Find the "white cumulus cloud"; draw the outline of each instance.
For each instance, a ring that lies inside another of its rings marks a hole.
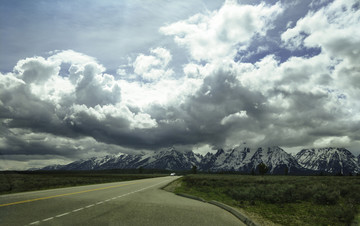
[[[172,69],[168,69],[167,67],[172,58],[171,54],[168,50],[158,47],[160,48],[151,49],[150,51],[151,55],[147,55],[141,54],[136,58],[133,64],[134,70],[135,73],[139,75],[146,81],[151,81],[158,80],[162,78],[166,78],[172,75],[173,74],[173,70]]]
[[[180,21],[160,28],[160,32],[166,35],[174,36],[175,42],[182,46],[186,47],[189,51],[192,58],[196,60],[210,60],[227,57],[234,57],[237,50],[245,48],[250,43],[252,38],[256,35],[264,36],[269,28],[271,28],[271,23],[283,10],[280,4],[269,6],[263,3],[258,5],[240,5],[233,1],[226,1],[220,9],[206,14],[197,14],[186,20]]]

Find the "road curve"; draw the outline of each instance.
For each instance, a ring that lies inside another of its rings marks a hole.
[[[179,177],[161,177],[155,178],[138,180],[123,182],[74,187],[21,193],[0,196],[0,225],[10,225],[14,226],[19,225],[95,225],[198,225],[243,225],[239,220],[228,212],[213,205],[177,196],[171,193],[161,190],[160,188]]]

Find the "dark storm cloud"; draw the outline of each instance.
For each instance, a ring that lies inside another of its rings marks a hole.
[[[359,14],[359,10],[349,7],[344,11],[338,2],[320,5],[287,1],[275,4],[255,3],[251,5],[241,5],[233,1],[227,1],[219,10],[203,13],[169,24],[164,23],[159,32],[173,39],[178,46],[149,46],[144,53],[131,55],[127,64],[120,67],[117,74],[108,72],[95,58],[71,50],[51,52],[49,58],[33,57],[20,60],[11,72],[0,75],[0,154],[24,168],[40,164],[37,160],[48,159],[44,164],[121,152],[153,151],[171,146],[188,149],[202,145],[212,148],[236,146],[245,142],[250,145],[276,145],[293,148],[334,145],[360,147],[359,129],[360,125],[359,104],[358,99],[360,92],[358,85],[360,69],[358,65],[360,40],[356,36]],[[301,13],[291,16],[298,6]],[[185,53],[179,62],[177,55]],[[30,156],[26,162],[24,156]]]
[[[136,149],[143,148],[154,150],[173,145],[187,145],[202,142],[211,143],[218,146],[223,145],[232,125],[221,125],[221,120],[225,117],[240,111],[245,111],[250,119],[242,122],[242,127],[249,128],[249,120],[254,123],[263,122],[269,109],[264,109],[263,105],[267,100],[262,94],[256,91],[251,91],[241,85],[232,72],[220,69],[207,77],[195,95],[187,97],[184,103],[179,106],[160,107],[155,105],[149,110],[149,114],[158,122],[157,127],[143,128],[131,128],[131,123],[127,117],[114,116],[111,111],[106,112],[106,105],[102,108],[98,100],[95,108],[93,102],[81,103],[81,105],[65,105],[57,109],[56,104],[47,101],[41,100],[30,92],[29,87],[21,83],[7,94],[2,93],[3,110],[2,118],[9,119],[4,125],[8,128],[18,128],[25,129],[35,133],[47,133],[75,139],[88,136],[95,138],[97,141]],[[20,150],[22,146],[27,153],[39,154],[47,151],[53,154],[59,154],[57,150],[41,145],[41,141],[19,142],[20,148],[16,148],[14,137],[9,136],[6,145]],[[94,93],[99,97],[104,96],[99,90],[101,86],[95,81],[96,87],[91,89],[90,96]],[[83,86],[83,81],[89,73],[86,66],[83,73],[84,77],[78,81],[78,86]],[[78,87],[74,92],[77,101]],[[59,100],[60,105],[69,103]],[[111,105],[107,106],[112,110],[117,109]],[[89,101],[97,101],[95,100],[90,98]],[[108,95],[114,95],[113,91]],[[67,94],[64,99],[68,100]]]
[[[229,134],[231,125],[221,125],[222,118],[240,111],[246,111],[251,121],[255,122],[261,120],[265,117],[264,113],[264,109],[256,108],[256,106],[266,102],[266,98],[257,92],[252,92],[239,84],[232,73],[228,71],[219,70],[206,78],[201,86],[194,96],[189,97],[186,102],[180,105],[178,109],[160,109],[155,107],[150,111],[157,113],[151,115],[159,121],[164,120],[173,121],[177,119],[181,119],[181,121],[170,124],[159,125],[160,127],[156,129],[159,139],[159,147],[164,146],[162,143],[170,141],[177,145],[194,144],[201,142],[208,143],[221,146]],[[163,117],[169,111],[172,113],[170,118]],[[240,128],[246,129],[248,122],[245,122]]]

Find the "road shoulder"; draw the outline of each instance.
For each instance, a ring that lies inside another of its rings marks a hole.
[[[208,201],[205,200],[199,197],[187,194],[181,193],[177,193],[175,192],[176,188],[181,186],[181,180],[175,180],[162,188],[163,190],[174,193],[179,196],[180,196],[191,199],[211,204],[223,209],[229,212],[245,224],[249,226],[257,226],[261,225],[257,223],[257,222],[250,218],[245,214],[239,211],[239,210],[225,204],[214,200]]]

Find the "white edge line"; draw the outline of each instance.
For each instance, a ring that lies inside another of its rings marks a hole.
[[[41,223],[39,222],[41,221],[36,221],[31,223],[28,225],[33,225]]]

